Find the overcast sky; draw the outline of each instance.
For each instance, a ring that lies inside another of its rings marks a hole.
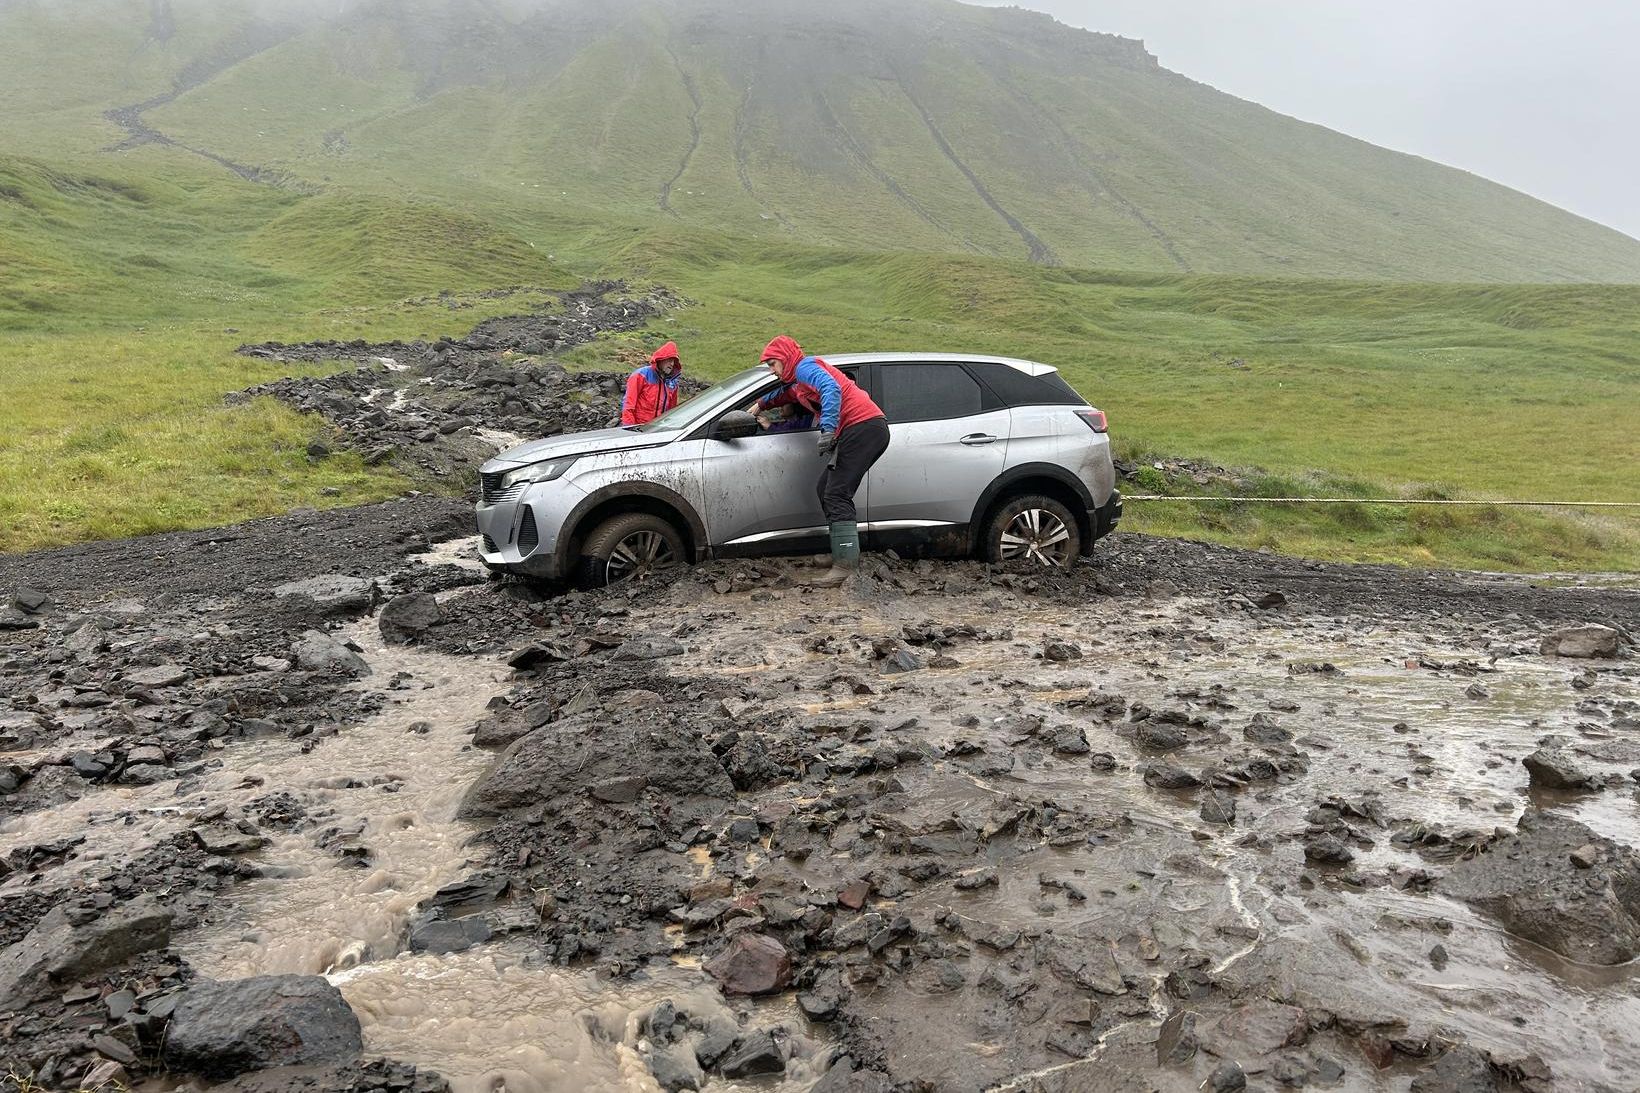
[[[1237,96],[1372,142],[1473,171],[1640,238],[1640,0],[1035,0],[1024,0],[1017,5],[1048,13],[1068,24],[1144,39],[1163,66]],[[1002,7],[1002,0],[969,0]]]

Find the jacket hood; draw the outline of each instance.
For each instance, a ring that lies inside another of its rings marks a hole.
[[[668,341],[651,355],[648,362],[653,366],[657,366],[662,362],[670,359],[677,363],[676,373],[681,375],[682,369],[681,357],[676,342]]]
[[[804,358],[803,350],[795,340],[785,335],[780,335],[767,344],[759,361],[776,360],[781,363],[781,381],[788,384],[795,382],[795,373],[798,365]]]

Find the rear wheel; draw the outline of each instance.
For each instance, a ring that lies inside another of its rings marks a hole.
[[[1041,495],[1028,495],[1011,500],[997,509],[988,522],[982,546],[987,560],[993,562],[1029,562],[1056,568],[1070,568],[1080,551],[1080,532],[1074,516],[1060,501]]]
[[[613,517],[597,527],[586,539],[577,563],[578,582],[587,587],[602,587],[630,580],[643,580],[685,563],[686,547],[682,536],[674,526],[662,517],[646,513],[629,513]]]

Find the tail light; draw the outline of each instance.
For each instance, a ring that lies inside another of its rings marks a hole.
[[[1096,409],[1088,409],[1075,411],[1077,417],[1084,421],[1093,432],[1102,434],[1107,432],[1107,419],[1103,411]]]

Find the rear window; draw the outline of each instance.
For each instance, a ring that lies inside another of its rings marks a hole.
[[[884,364],[878,368],[878,400],[891,422],[907,422],[975,416],[983,411],[984,395],[981,386],[960,364]]]
[[[980,363],[971,366],[1007,406],[1048,405],[1083,405],[1086,401],[1056,372],[1033,376],[1007,365],[992,363]]]

